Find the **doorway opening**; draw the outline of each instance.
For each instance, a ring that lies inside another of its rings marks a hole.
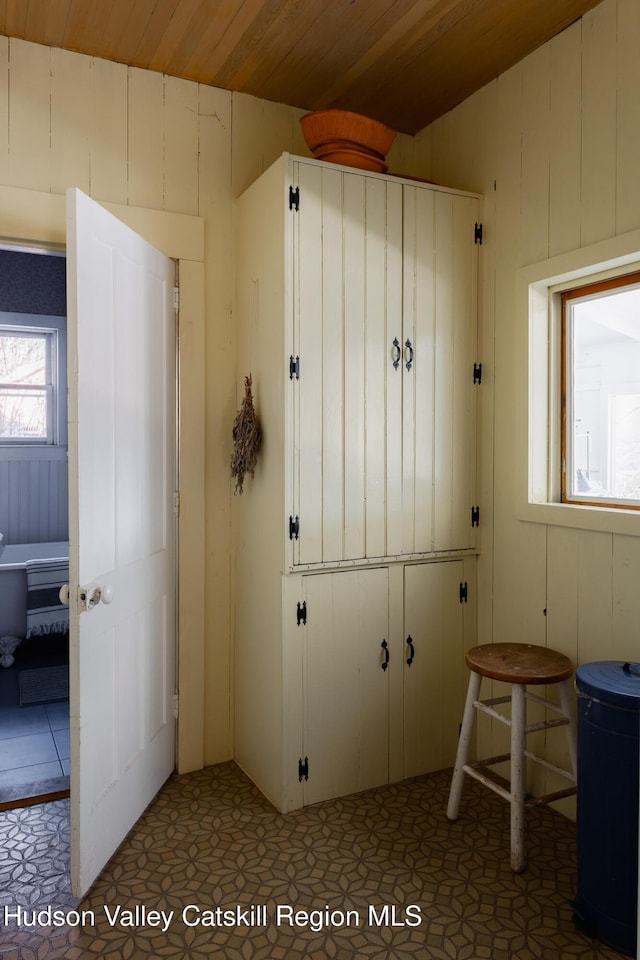
[[[1,245],[0,252],[0,539],[0,809],[69,795],[68,613],[56,596],[59,586],[68,581],[68,493],[66,327],[66,260],[64,250]]]
[[[74,895],[81,896],[160,785],[179,763],[184,771],[202,765],[205,729],[201,719],[204,653],[204,544],[203,397],[204,391],[204,235],[202,219],[114,205],[109,212],[76,189],[68,189],[66,197],[2,187],[0,243],[12,243],[24,250],[32,241],[13,238],[34,237],[67,254],[69,371],[70,640],[71,786],[70,811],[72,834],[71,878]],[[180,687],[190,689],[177,722],[176,673],[178,621],[190,655],[180,649]],[[178,310],[175,267],[179,264],[186,322],[178,358],[175,328]],[[114,256],[122,268],[112,272],[124,285],[110,296],[109,261]],[[152,547],[140,560],[151,559],[152,571],[133,569],[139,545]],[[180,555],[189,559],[189,577],[178,577],[178,513],[180,530]],[[176,482],[177,459],[157,462],[162,452],[177,454],[179,436],[182,466]],[[179,392],[162,403],[156,399],[161,385]],[[135,278],[143,261],[147,287],[141,292]],[[179,488],[189,489],[189,499],[180,510]],[[154,592],[143,596],[132,573]],[[189,377],[175,376],[185,356]],[[157,428],[146,418],[161,414],[164,422]],[[142,454],[157,458],[148,467],[140,465]],[[155,305],[162,302],[162,337]],[[162,521],[153,519],[163,503],[167,509]],[[124,286],[133,297],[123,304]],[[110,567],[109,557],[126,563]],[[113,520],[114,506],[125,510]],[[160,538],[167,547],[155,549]]]

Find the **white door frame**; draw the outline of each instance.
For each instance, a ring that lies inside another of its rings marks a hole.
[[[178,456],[179,482],[180,500],[180,532],[178,550],[178,678],[180,702],[177,736],[177,767],[180,774],[204,767],[204,599],[205,595],[204,574],[204,439],[204,221],[198,217],[103,202],[104,207],[164,253],[178,262],[180,295],[179,323],[180,339],[178,358]],[[26,247],[66,247],[66,213],[65,196],[0,185],[0,241]]]

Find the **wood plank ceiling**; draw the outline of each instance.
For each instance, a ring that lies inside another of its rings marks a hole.
[[[92,55],[311,110],[333,107],[351,110],[382,120],[397,130],[412,135],[584,14],[600,0],[0,0],[0,34]]]

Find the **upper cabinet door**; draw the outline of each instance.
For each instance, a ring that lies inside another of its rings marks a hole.
[[[475,487],[475,412],[473,380],[476,340],[476,250],[474,239],[477,199],[317,164],[295,163],[292,168],[300,199],[293,234],[292,288],[294,325],[292,354],[300,357],[299,376],[294,387],[294,455],[292,459],[293,517],[299,517],[299,533],[292,538],[293,564],[317,564],[465,548],[471,545],[471,512]]]
[[[390,484],[396,491],[395,504],[401,497],[401,377],[391,363],[393,339],[402,337],[402,188],[399,183],[347,173],[337,168],[299,164],[297,181],[300,191],[300,208],[296,217],[293,266],[294,317],[294,354],[300,357],[300,377],[297,387],[293,465],[294,515],[299,517],[300,536],[293,540],[294,562],[302,564],[387,555],[387,503]],[[396,422],[392,451],[387,450],[387,409],[393,408]]]
[[[477,358],[477,247],[473,235],[478,216],[477,201],[474,197],[404,186],[403,395],[402,544],[393,553],[410,554],[472,547],[471,507],[476,504],[476,387],[473,381],[473,366]]]

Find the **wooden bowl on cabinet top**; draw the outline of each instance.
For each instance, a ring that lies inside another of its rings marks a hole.
[[[301,129],[306,143],[314,156],[318,159],[378,172],[386,172],[387,168],[385,158],[396,136],[396,132],[384,124],[380,122],[353,112],[335,109],[328,109],[307,114],[300,118]]]

